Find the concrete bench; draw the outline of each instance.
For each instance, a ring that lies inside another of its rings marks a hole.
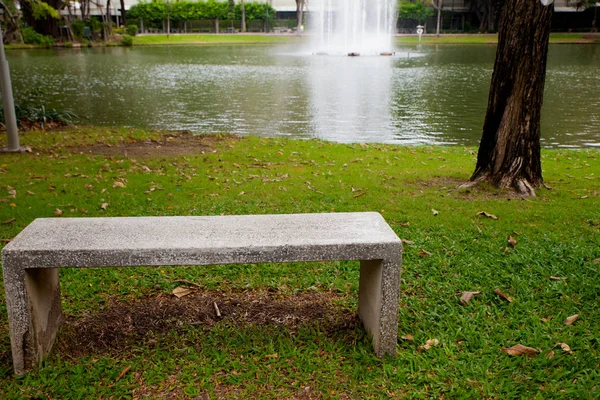
[[[360,260],[359,299],[358,314],[371,338],[377,355],[395,355],[397,339],[399,285],[402,247],[401,242],[379,213],[333,213],[319,214],[190,217],[72,218],[36,219],[2,250],[2,256],[5,288],[14,370],[19,375],[34,367],[50,352],[62,319],[58,267],[88,267],[194,265]]]

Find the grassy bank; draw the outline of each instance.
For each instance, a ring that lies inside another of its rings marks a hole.
[[[271,35],[239,34],[219,35],[211,34],[185,34],[171,35],[168,39],[165,33],[161,35],[143,35],[134,37],[134,45],[172,45],[211,44],[249,44],[272,43],[282,43],[291,42],[299,40],[298,36],[286,35]]]
[[[251,214],[362,211],[380,211],[399,236],[405,239],[397,358],[376,359],[355,317],[358,275],[356,262],[311,263],[173,268],[63,269],[60,274],[65,322],[53,353],[40,369],[21,378],[12,377],[5,303],[0,301],[0,398],[200,397],[217,398],[598,398],[600,394],[600,273],[600,153],[596,150],[544,150],[543,157],[544,176],[552,190],[540,189],[537,198],[524,200],[490,189],[458,190],[474,169],[475,148],[407,147],[223,136],[162,138],[160,133],[136,130],[88,128],[24,134],[21,142],[34,148],[32,154],[0,154],[0,239],[11,239],[36,217]],[[533,357],[511,357],[501,349],[518,344],[534,347],[541,352]],[[177,300],[170,292],[178,286],[201,287],[189,296]],[[463,307],[457,295],[464,291],[482,291]],[[211,302],[218,301],[225,318],[215,318]],[[562,322],[574,313],[581,316],[572,326]],[[511,303],[493,293],[496,288],[514,299]],[[428,350],[420,346],[435,338],[440,343]],[[478,216],[482,210],[498,218]],[[558,343],[567,343],[571,351],[564,351]],[[509,236],[517,241],[513,248],[508,242]]]
[[[424,44],[496,44],[498,39],[496,34],[472,34],[464,35],[444,34],[439,37],[431,34],[423,36],[420,42],[416,35],[396,36],[396,43],[401,44],[415,44],[419,43]],[[555,44],[574,44],[597,43],[599,38],[587,37],[583,34],[577,33],[553,33],[550,37],[550,43]]]

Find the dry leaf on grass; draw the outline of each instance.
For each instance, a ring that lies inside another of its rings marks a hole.
[[[278,357],[278,353],[274,353],[274,354],[265,355],[265,359],[277,359]]]
[[[556,281],[567,280],[567,277],[562,277],[550,276],[550,280]]]
[[[181,287],[176,287],[172,292],[176,297],[180,298],[188,295],[194,292],[194,289],[189,288],[179,286]]]
[[[431,209],[432,214],[435,216],[439,215],[439,211],[435,210],[436,209]]]
[[[498,217],[496,215],[490,214],[484,211],[482,211],[477,214],[477,215],[493,219],[494,220],[498,220]]]
[[[512,247],[514,248],[516,246],[517,242],[512,236],[509,236],[508,240],[508,244]]]
[[[570,346],[565,343],[559,343],[554,347],[559,347],[565,352],[569,354],[573,354],[573,352],[570,347]]]
[[[57,216],[61,216],[63,213],[63,211],[57,208],[58,209],[55,209],[54,215]]]
[[[414,341],[414,336],[412,334],[408,334],[401,337],[401,338],[408,341]]]
[[[428,350],[439,345],[439,340],[437,339],[431,339],[427,340],[425,345],[421,346],[418,347],[418,350]]]
[[[106,210],[109,205],[109,203],[102,203],[100,207],[102,210]]]
[[[11,218],[1,223],[4,225],[6,225],[11,224],[16,221],[16,218]]]
[[[424,250],[425,249],[419,249],[418,254],[419,256],[423,257],[427,257],[432,255],[433,254],[429,252]]]
[[[127,186],[122,182],[117,181],[115,182],[114,182],[112,187],[115,188],[124,188]]]
[[[461,299],[460,297],[459,304],[466,306],[470,301],[474,295],[479,295],[483,292],[479,291],[475,291],[477,292],[462,292]]]
[[[579,319],[579,314],[574,314],[576,315],[569,316],[569,317],[565,319],[564,324],[567,325],[571,325]]]
[[[129,366],[128,366],[124,368],[116,379],[115,381],[117,382],[124,377],[126,373],[130,371],[132,367],[130,364]]]
[[[531,356],[538,354],[539,354],[539,350],[519,344],[516,345],[509,348],[502,348],[502,352],[503,351],[509,355],[512,356],[530,355]]]
[[[402,241],[402,244],[413,245],[414,243],[415,242],[405,239],[400,240]]]
[[[594,260],[595,265],[596,264],[600,264],[600,258],[598,258]]]
[[[511,303],[515,300],[511,297],[505,294],[498,288],[494,290],[494,292],[495,294]]]

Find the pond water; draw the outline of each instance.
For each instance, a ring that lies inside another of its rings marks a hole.
[[[495,54],[495,45],[398,46],[394,57],[352,57],[311,55],[288,45],[266,46],[238,46],[112,48],[10,51],[8,55],[16,99],[36,88],[47,107],[71,110],[93,124],[193,131],[197,133],[227,133],[308,138],[315,137],[336,142],[376,142],[406,144],[446,144],[477,145],[481,134]],[[551,45],[542,122],[542,140],[545,147],[600,147],[600,45]]]

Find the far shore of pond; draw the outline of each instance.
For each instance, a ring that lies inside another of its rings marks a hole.
[[[134,37],[133,46],[195,45],[222,45],[241,44],[250,45],[255,44],[298,43],[307,40],[311,35],[250,33],[224,34],[212,34],[208,33],[198,34],[171,34],[168,38],[167,34],[142,34]],[[416,34],[397,34],[394,41],[398,44],[497,44],[497,34],[443,34],[438,37],[434,34],[423,35],[420,41]],[[600,33],[552,33],[550,39],[550,44],[600,44]],[[5,45],[6,50],[41,48],[35,45],[17,44]],[[120,46],[121,42],[117,39],[112,41],[92,43],[90,47]],[[70,42],[66,43],[57,43],[54,47],[74,48],[85,47],[77,42]]]

